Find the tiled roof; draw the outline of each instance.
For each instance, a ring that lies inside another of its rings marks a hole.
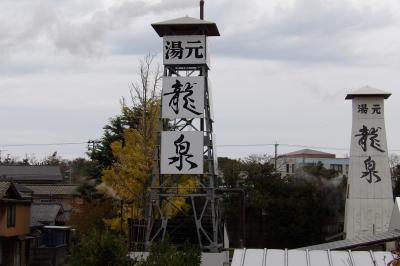
[[[0,181],[0,199],[3,199],[5,196],[10,197],[14,199],[27,200],[31,200],[31,194],[29,193],[27,193],[27,189],[20,185],[12,182],[2,181]],[[7,192],[10,190],[11,187],[11,194],[9,193],[7,196]]]
[[[49,166],[41,165],[29,166],[22,165],[24,166],[14,165],[0,165],[0,177],[7,181],[11,180],[19,182],[39,181],[48,181],[59,182],[63,180],[60,170],[58,166]]]
[[[56,221],[61,223],[65,223],[69,221],[71,216],[71,211],[64,211],[64,212],[59,214],[56,218]]]
[[[35,203],[31,205],[31,225],[35,225],[41,223],[46,223],[53,224],[55,221],[57,216],[62,208],[63,207],[59,204],[37,204]]]
[[[16,183],[12,183],[21,197],[24,199],[31,199],[33,191],[26,187],[26,186]]]
[[[34,195],[76,195],[78,194],[77,190],[78,186],[77,185],[61,184],[42,184],[44,185],[38,184],[25,184],[23,185],[31,190],[32,190]]]
[[[9,188],[11,183],[9,182],[0,181],[0,199],[1,199],[6,195],[7,191]]]
[[[357,247],[367,246],[376,244],[383,243],[395,240],[400,239],[400,230],[394,230],[392,231],[384,232],[369,236],[359,237],[352,239],[341,240],[322,244],[305,247],[300,249],[317,250],[326,250],[331,249],[329,250],[351,249]]]
[[[13,183],[16,188],[19,191],[17,192],[24,193],[33,193],[33,191],[25,186],[21,184],[15,183]]]

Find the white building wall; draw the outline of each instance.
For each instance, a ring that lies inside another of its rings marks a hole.
[[[349,158],[318,158],[296,157],[282,157],[277,160],[277,168],[279,172],[281,172],[282,176],[289,175],[287,174],[292,174],[300,168],[308,164],[313,164],[317,165],[320,161],[326,169],[331,169],[331,165],[342,165],[342,170],[341,175],[348,175],[347,169],[349,169]],[[287,170],[289,164],[289,173]]]

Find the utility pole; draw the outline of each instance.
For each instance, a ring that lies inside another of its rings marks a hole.
[[[200,0],[200,19],[203,20],[204,20],[204,0]]]
[[[277,161],[278,149],[278,145],[279,145],[276,141],[274,145],[275,149],[274,162],[274,167],[276,171],[277,168]]]
[[[102,142],[98,140],[97,140],[88,140],[88,151],[94,151],[96,146],[98,146],[96,145]]]

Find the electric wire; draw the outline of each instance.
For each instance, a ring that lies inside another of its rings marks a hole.
[[[305,148],[316,149],[333,150],[337,150],[342,151],[349,150],[349,148],[337,147],[316,146],[310,145],[291,144],[285,143],[256,143],[254,144],[225,144],[217,145],[215,146],[219,148],[230,147],[259,147],[272,146],[277,145],[281,147],[290,147]],[[87,145],[91,141],[85,141],[83,142],[67,142],[45,143],[32,143],[10,144],[0,144],[0,147],[4,148],[5,147],[14,147],[37,146],[56,146],[79,145],[83,145],[83,144]],[[394,152],[400,152],[400,149],[389,149],[389,151]]]
[[[70,142],[52,143],[31,143],[13,144],[0,144],[0,147],[15,147],[32,146],[58,146],[73,145],[77,145],[88,144],[87,140],[86,142]]]

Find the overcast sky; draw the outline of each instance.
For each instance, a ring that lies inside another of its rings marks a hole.
[[[400,154],[400,125],[399,121],[400,101],[400,0],[250,0],[205,0],[205,18],[218,24],[221,36],[211,38],[211,73],[216,123],[217,145],[277,143],[332,148],[338,149],[318,149],[342,156],[349,151],[351,128],[351,103],[344,100],[347,91],[368,85],[394,93],[386,102],[386,121],[389,149]],[[0,0],[0,147],[2,153],[22,157],[26,154],[35,154],[38,159],[57,150],[62,157],[71,158],[85,155],[86,145],[38,146],[10,147],[14,144],[80,142],[100,138],[107,120],[119,113],[121,97],[129,95],[129,82],[137,80],[138,59],[148,52],[158,53],[157,60],[161,62],[161,40],[152,29],[151,23],[188,15],[198,17],[198,0],[127,1],[123,0]],[[243,147],[222,147],[217,148],[219,156],[243,157],[253,153],[273,153],[273,146]],[[280,145],[279,154],[301,148]]]

